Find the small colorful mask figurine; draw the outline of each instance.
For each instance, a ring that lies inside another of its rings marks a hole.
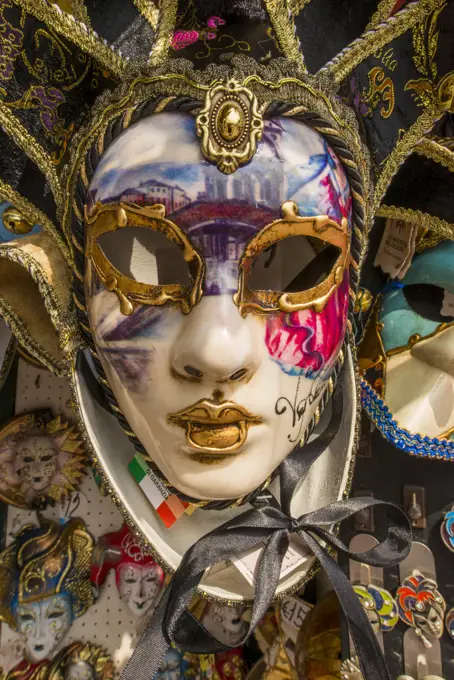
[[[150,555],[145,554],[139,542],[125,523],[120,530],[101,537],[96,546],[93,555],[93,562],[91,570],[91,581],[98,589],[104,582],[109,571],[114,568],[117,587],[120,597],[135,616],[142,616],[149,612],[161,590],[164,580],[164,573],[162,569]]]
[[[169,648],[162,661],[157,672],[152,680],[181,680],[186,677],[185,671],[189,669],[189,665],[185,660],[182,654],[177,649]]]
[[[415,570],[412,575],[404,579],[396,594],[399,618],[405,623],[415,629],[415,633],[420,637],[425,646],[431,647],[430,638],[439,638],[443,635],[444,623],[444,616],[446,609],[446,603],[437,588],[437,583],[433,580],[425,577],[419,572]]]
[[[72,519],[67,524],[59,525],[49,520],[43,520],[41,526],[26,525],[17,535],[14,540],[0,555],[0,619],[18,632],[24,642],[26,658],[25,663],[39,664],[50,659],[70,628],[73,620],[86,612],[94,600],[89,576],[93,541],[82,520]]]
[[[454,271],[454,241],[444,240],[434,247],[423,252],[415,257],[409,270],[401,281],[393,281],[387,285],[370,320],[360,351],[360,368],[364,372],[363,391],[363,404],[382,434],[395,445],[411,454],[440,459],[454,459]]]
[[[363,606],[373,627],[375,632],[389,632],[394,628],[398,621],[398,615],[397,606],[389,592],[370,583],[368,586],[360,585],[355,585],[354,590],[360,599]]]
[[[68,423],[59,416],[54,419],[49,411],[40,411],[16,417],[0,430],[0,497],[3,501],[19,507],[30,508],[42,508],[48,503],[54,503],[78,488],[87,460],[83,448],[81,438],[76,428]]]

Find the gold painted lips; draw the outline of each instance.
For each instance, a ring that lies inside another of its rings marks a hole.
[[[185,429],[187,442],[196,450],[195,457],[198,451],[213,455],[218,458],[235,453],[243,445],[247,438],[249,427],[253,425],[261,424],[262,420],[261,416],[254,416],[243,407],[230,401],[223,401],[219,403],[208,399],[202,399],[191,406],[177,413],[168,415],[169,421]]]

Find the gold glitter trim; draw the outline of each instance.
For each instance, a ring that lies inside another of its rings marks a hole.
[[[287,59],[292,62],[298,62],[303,69],[303,59],[300,47],[299,41],[296,36],[292,19],[289,16],[289,10],[286,4],[283,0],[263,0],[267,10],[272,27],[282,52]]]
[[[375,27],[377,24],[385,22],[390,16],[392,10],[396,4],[396,0],[381,0],[376,11],[373,15],[369,23],[366,28],[366,31],[368,31]]]
[[[407,156],[413,151],[416,145],[432,127],[436,120],[443,114],[443,110],[436,105],[432,105],[425,110],[421,115],[408,129],[397,143],[394,149],[385,160],[379,175],[374,192],[372,210],[375,215],[383,198],[394,176],[397,172]]]
[[[436,9],[440,0],[422,0],[418,2],[414,2],[394,16],[370,29],[366,29],[365,33],[343,50],[318,72],[318,76],[328,77],[331,82],[338,86],[345,79],[352,70],[377,50],[390,42],[411,28],[427,14]]]
[[[7,184],[0,179],[0,197],[4,200],[12,204],[23,216],[27,221],[34,225],[40,225],[50,234],[62,252],[68,264],[72,267],[72,255],[67,244],[60,233],[55,226],[47,216],[33,204]]]
[[[57,204],[62,202],[63,198],[62,192],[58,176],[55,167],[50,161],[50,157],[44,149],[27,130],[20,121],[9,109],[4,103],[0,102],[0,124],[6,132],[12,139],[37,166],[45,176],[49,184]]]
[[[422,228],[430,230],[436,234],[445,238],[454,239],[454,225],[427,213],[415,210],[393,206],[381,205],[375,214],[380,217],[399,219],[415,224]]]
[[[454,172],[454,152],[444,146],[441,145],[435,141],[430,139],[424,139],[416,145],[414,149],[414,152],[430,159],[437,163],[438,163],[447,168],[452,172]]]
[[[134,4],[142,15],[147,21],[150,25],[155,32],[158,24],[159,12],[157,7],[152,0],[134,0]]]
[[[28,352],[38,360],[42,364],[43,364],[59,377],[66,377],[69,373],[69,366],[67,362],[59,362],[52,356],[40,345],[33,338],[28,332],[25,326],[20,318],[0,295],[0,314],[3,318],[21,344],[26,347]]]
[[[70,14],[65,13],[56,5],[47,4],[44,0],[11,0],[17,5],[69,40],[98,61],[103,66],[119,78],[124,72],[127,62],[116,50],[102,41],[90,28]]]
[[[178,4],[178,0],[160,0],[159,17],[157,31],[156,40],[150,53],[149,64],[155,66],[163,62],[167,55],[170,48],[172,34],[175,28],[176,22]]]

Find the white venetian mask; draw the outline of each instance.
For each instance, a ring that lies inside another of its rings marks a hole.
[[[226,176],[202,157],[193,117],[178,113],[165,113],[146,118],[122,133],[101,158],[90,186],[91,205],[87,209],[88,254],[86,288],[89,317],[98,355],[119,405],[134,432],[161,473],[179,491],[199,499],[229,499],[244,496],[264,482],[303,438],[323,395],[345,337],[349,294],[350,191],[343,167],[321,136],[305,124],[281,118],[265,122],[263,137],[250,164]]]
[[[17,629],[24,642],[28,658],[35,663],[51,658],[57,647],[68,631],[72,622],[72,615],[70,597],[65,594],[61,593],[35,602],[17,605],[15,615]]]

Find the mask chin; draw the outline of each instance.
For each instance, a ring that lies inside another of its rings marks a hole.
[[[192,516],[185,514],[179,518],[170,532],[164,525],[128,470],[128,465],[136,451],[115,417],[108,412],[103,404],[103,394],[99,391],[86,351],[79,353],[74,379],[75,393],[79,414],[83,421],[97,459],[114,496],[124,509],[127,520],[140,529],[144,538],[158,558],[172,572],[177,569],[185,552],[200,538],[245,510],[244,506],[217,511],[198,511]],[[349,488],[355,445],[355,428],[357,405],[355,379],[350,348],[345,354],[345,369],[338,380],[343,380],[344,400],[345,405],[341,427],[330,445],[311,468],[307,477],[295,492],[291,507],[292,516],[297,516],[325,506],[344,497]],[[201,581],[200,588],[211,596],[227,600],[238,601],[253,599],[254,589],[234,565],[225,567],[216,566]],[[300,564],[280,581],[277,590],[278,595],[303,583],[315,562],[315,557],[310,553],[302,557]],[[328,403],[318,427],[322,430],[330,418],[330,403]],[[277,483],[270,488],[277,496],[279,487]]]

